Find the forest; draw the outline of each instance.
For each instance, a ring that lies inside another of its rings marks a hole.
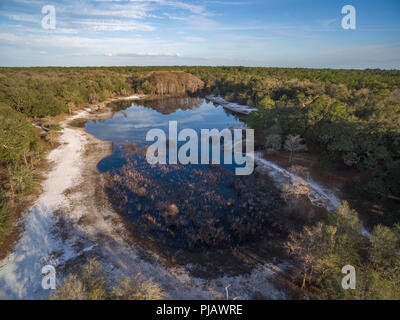
[[[331,172],[338,170],[357,173],[347,183],[347,195],[352,206],[358,213],[345,205],[321,222],[315,223],[289,236],[287,248],[304,268],[294,274],[294,281],[301,288],[323,298],[400,298],[400,150],[400,70],[353,70],[231,67],[161,67],[157,67],[17,68],[0,68],[0,248],[14,231],[16,222],[26,197],[38,190],[40,179],[40,164],[48,150],[54,147],[57,128],[54,116],[72,112],[86,105],[101,102],[113,97],[136,94],[181,96],[188,94],[219,94],[227,100],[255,107],[257,111],[250,114],[245,121],[256,131],[258,148],[276,151],[282,150],[288,137],[297,135],[303,139],[308,150],[318,155],[318,164],[322,171]],[[363,286],[354,292],[339,291],[337,268],[350,261],[362,270],[361,278]],[[358,215],[373,236],[366,239],[363,235]],[[42,137],[34,125],[39,123],[49,133]]]

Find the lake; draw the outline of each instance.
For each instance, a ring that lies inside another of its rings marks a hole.
[[[234,171],[235,165],[218,165],[214,164],[200,165],[150,165],[145,158],[146,147],[154,142],[146,142],[146,134],[151,129],[161,129],[168,133],[169,121],[177,121],[179,130],[190,128],[198,132],[202,129],[222,129],[240,126],[244,123],[239,116],[231,113],[220,106],[207,101],[199,96],[185,98],[170,98],[129,102],[125,101],[115,102],[110,105],[114,111],[112,118],[105,120],[90,120],[84,125],[87,131],[100,139],[113,141],[113,155],[99,162],[98,168],[107,175],[107,189],[110,200],[116,210],[129,221],[131,232],[145,244],[150,242],[162,252],[169,250],[202,250],[212,248],[229,248],[254,241],[264,236],[267,230],[272,230],[271,225],[282,204],[279,192],[269,179],[256,173],[246,176],[235,176]]]
[[[146,142],[146,135],[148,131],[155,128],[164,130],[168,135],[168,129],[169,121],[177,121],[178,125],[178,131],[189,127],[199,133],[201,129],[216,129],[220,130],[234,126],[239,126],[242,122],[238,115],[233,114],[226,110],[221,105],[216,105],[201,98],[186,97],[188,98],[172,98],[138,101],[129,102],[125,101],[113,102],[112,106],[114,110],[121,110],[115,112],[112,118],[107,120],[91,120],[86,123],[85,128],[88,132],[103,140],[113,141],[114,147],[114,151],[112,156],[103,160],[98,164],[98,168],[102,171],[107,171],[111,169],[119,167],[125,164],[124,145],[126,141],[133,142],[139,146],[149,145],[153,142]],[[232,169],[232,165],[224,167]],[[185,143],[179,142],[178,147]]]

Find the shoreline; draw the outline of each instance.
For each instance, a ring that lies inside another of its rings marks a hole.
[[[86,132],[85,128],[73,127],[69,124],[75,120],[106,119],[112,116],[112,111],[104,106],[120,97],[102,102],[101,113],[91,113],[99,104],[87,106],[76,114],[68,117],[61,122],[62,132],[59,138],[60,145],[49,153],[48,158],[53,164],[43,183],[43,191],[33,206],[24,213],[20,223],[24,226],[19,240],[15,245],[12,253],[0,261],[0,299],[47,299],[51,293],[41,288],[42,275],[41,268],[49,263],[57,269],[57,284],[61,283],[64,276],[78,265],[83,265],[90,257],[96,257],[104,267],[108,275],[114,280],[127,276],[131,278],[150,279],[161,284],[166,293],[166,299],[224,299],[226,286],[230,285],[230,295],[250,300],[254,291],[269,299],[286,299],[286,294],[273,283],[284,267],[266,262],[253,269],[251,273],[235,276],[224,275],[211,280],[190,276],[190,266],[167,267],[155,253],[147,252],[133,245],[122,218],[112,209],[104,190],[104,177],[96,167],[100,160],[112,153],[112,142],[101,140]],[[120,98],[124,100],[142,99],[143,96],[131,96]]]

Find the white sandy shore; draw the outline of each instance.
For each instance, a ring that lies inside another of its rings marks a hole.
[[[54,164],[48,173],[43,184],[43,192],[21,221],[24,230],[12,253],[0,262],[0,299],[47,299],[52,292],[41,288],[42,275],[41,268],[45,265],[50,264],[56,267],[58,285],[71,266],[78,265],[83,258],[95,256],[99,259],[112,279],[117,279],[123,276],[135,277],[139,274],[142,279],[151,278],[163,286],[167,294],[167,298],[182,299],[225,299],[225,286],[231,285],[229,289],[230,296],[248,300],[255,293],[269,299],[285,299],[285,294],[274,286],[271,280],[280,270],[281,266],[269,264],[260,265],[249,274],[235,277],[226,276],[211,280],[205,280],[190,276],[187,268],[168,268],[159,262],[157,257],[151,254],[151,259],[143,260],[141,250],[129,244],[125,237],[125,229],[118,216],[112,209],[105,198],[102,185],[102,176],[96,169],[97,162],[111,152],[111,143],[99,140],[85,132],[82,128],[71,127],[64,121],[59,147],[51,152],[48,157]],[[96,117],[85,110],[69,119]],[[130,97],[124,99],[137,99],[141,97]],[[89,223],[82,223],[84,217]]]
[[[85,137],[74,129],[64,128],[60,141],[61,146],[50,153],[48,158],[55,164],[54,168],[49,172],[43,186],[43,192],[30,211],[26,214],[21,222],[25,228],[21,238],[14,249],[13,253],[0,262],[0,299],[37,298],[47,297],[48,292],[41,289],[41,268],[47,264],[59,265],[75,255],[72,245],[63,244],[58,237],[51,235],[54,224],[53,214],[55,210],[68,205],[63,193],[65,189],[73,185],[79,177],[80,164],[82,147],[85,142]],[[51,254],[62,250],[62,254],[54,260]]]
[[[241,105],[236,103],[229,102],[222,98],[223,97],[213,95],[209,95],[205,98],[221,105],[225,108],[233,112],[234,112],[246,115],[254,111],[257,111],[257,109],[245,105]]]

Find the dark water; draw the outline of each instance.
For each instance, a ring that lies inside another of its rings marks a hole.
[[[144,146],[152,144],[145,139],[148,131],[155,128],[164,130],[167,135],[169,121],[178,121],[178,131],[189,127],[200,133],[200,129],[216,129],[220,130],[242,124],[241,119],[236,115],[230,113],[221,106],[208,102],[202,98],[169,98],[162,100],[148,100],[131,102],[123,101],[114,104],[115,113],[111,119],[98,121],[88,121],[85,125],[86,130],[100,139],[114,141],[114,152],[111,156],[99,162],[98,168],[109,173],[108,195],[115,209],[128,219],[135,237],[141,236],[146,247],[150,243],[160,252],[175,252],[182,250],[202,250],[210,248],[228,248],[244,243],[254,241],[264,236],[280,207],[280,198],[276,190],[268,180],[257,178],[255,173],[248,176],[237,176],[233,173],[235,165],[149,165],[145,158]]]

